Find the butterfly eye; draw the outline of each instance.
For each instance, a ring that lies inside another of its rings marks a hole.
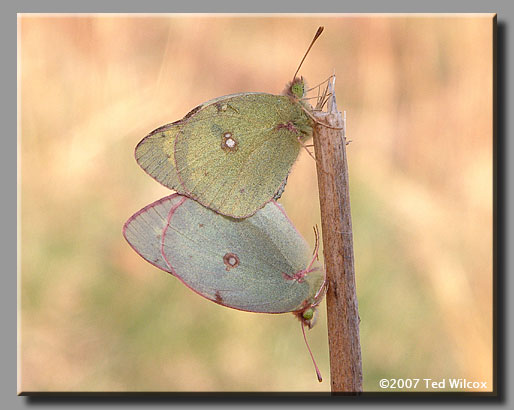
[[[316,324],[317,318],[317,309],[312,307],[307,309],[302,313],[302,323],[308,327],[310,329]]]
[[[311,320],[313,318],[314,314],[314,309],[310,308],[306,310],[305,310],[302,315],[305,320]]]
[[[301,80],[295,80],[295,81],[291,86],[291,92],[293,95],[294,96],[298,98],[303,98],[305,94],[305,91],[303,79]]]

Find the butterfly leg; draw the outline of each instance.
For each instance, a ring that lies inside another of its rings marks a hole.
[[[301,283],[303,282],[303,278],[306,274],[307,273],[306,270],[302,270],[298,272],[297,272],[292,275],[282,272],[282,275],[284,279],[294,281]]]
[[[307,152],[311,157],[312,158],[316,161],[316,159],[313,154],[309,151],[308,146],[302,142],[300,137],[297,137],[297,139],[299,143]]]
[[[320,121],[313,116],[306,108],[302,106],[302,109],[314,122],[323,126],[331,129],[342,130],[345,128],[343,127],[336,127],[330,126]]]
[[[322,85],[330,81],[334,76],[335,78],[335,74],[332,74],[325,80],[321,82],[315,86],[308,89],[305,91],[308,92],[318,88],[318,90],[321,86]]]
[[[319,242],[319,230],[317,224],[313,227],[315,235],[315,245],[313,253],[313,257],[309,265],[306,269],[299,271],[292,275],[287,274],[282,271],[282,276],[287,280],[295,280],[301,283],[303,279],[308,273],[313,272],[319,270],[319,268],[311,268],[315,260],[318,260]],[[326,271],[325,274],[326,276]]]

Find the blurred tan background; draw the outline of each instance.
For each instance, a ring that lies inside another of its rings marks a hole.
[[[319,24],[326,28],[300,71],[312,86],[324,80],[336,69],[338,107],[347,111],[349,144],[348,151],[365,391],[379,390],[379,378],[461,378],[492,383],[492,16],[445,17],[329,16],[300,17],[120,16],[23,16],[19,17],[19,149],[21,161],[20,340],[19,390],[24,391],[326,391],[330,390],[325,302],[321,306],[320,323],[307,334],[325,381],[318,383],[296,319],[291,315],[252,314],[221,307],[194,294],[173,277],[148,264],[129,247],[120,233],[123,223],[136,211],[170,192],[141,171],[133,156],[134,146],[152,129],[180,118],[197,105],[220,95],[246,91],[280,93],[292,76]],[[281,202],[298,229],[313,244],[312,225],[320,223],[315,164],[304,151],[294,167]]]

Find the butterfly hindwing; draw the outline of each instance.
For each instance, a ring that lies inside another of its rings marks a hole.
[[[172,273],[161,252],[162,234],[167,225],[167,220],[171,209],[179,203],[184,198],[178,195],[174,194],[173,195],[163,198],[145,207],[132,216],[125,224],[123,228],[123,234],[127,241],[138,254],[155,266],[170,273]]]
[[[177,123],[173,123],[161,127],[153,131],[147,136],[136,146],[135,153],[136,162],[152,177],[165,186],[171,189],[178,190],[180,184],[176,170],[174,154],[174,148],[176,135],[180,132],[181,128]]]
[[[222,305],[242,310],[271,313],[280,313],[300,310],[313,301],[323,282],[322,271],[311,272],[300,281],[292,279],[294,274],[306,268],[312,258],[307,244],[295,229],[279,205],[274,200],[248,219],[238,220],[220,215],[190,199],[174,194],[146,207],[129,219],[124,230],[125,236],[133,248],[142,256],[156,266],[174,275],[199,294]]]

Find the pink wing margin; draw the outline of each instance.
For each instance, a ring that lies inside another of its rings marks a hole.
[[[144,259],[154,266],[171,274],[173,274],[172,271],[167,270],[157,264],[156,262],[149,259],[131,242],[127,236],[127,231],[132,222],[141,216],[157,206],[168,201],[172,201],[176,197],[182,196],[174,192],[174,194],[167,196],[156,201],[146,206],[137,212],[128,219],[125,223],[122,230],[123,235],[126,240],[132,249]],[[173,206],[170,211],[170,214],[177,207]],[[170,217],[168,214],[168,222]],[[183,201],[179,202],[182,203]]]

